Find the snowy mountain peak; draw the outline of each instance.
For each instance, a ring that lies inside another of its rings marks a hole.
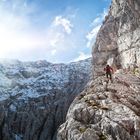
[[[50,63],[45,60],[43,60],[32,62],[23,62],[16,60],[0,60],[0,93],[1,97],[0,100],[7,99],[10,97],[8,96],[14,96],[18,94],[20,95],[19,98],[36,97],[41,96],[45,94],[49,94],[55,89],[63,89],[70,81],[71,80],[76,80],[74,79],[74,75],[80,79],[81,80],[83,80],[84,76],[88,73],[90,73],[90,63],[91,59],[86,59],[88,60],[66,64],[54,64]],[[89,78],[87,75],[87,79]]]

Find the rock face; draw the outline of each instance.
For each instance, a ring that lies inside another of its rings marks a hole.
[[[65,117],[69,106],[77,94],[81,92],[84,88],[88,81],[91,76],[91,62],[90,64],[91,59],[86,59],[88,60],[67,64],[69,65],[61,64],[52,64],[45,61],[30,62],[10,61],[1,61],[0,64],[0,125],[0,140],[56,140],[56,131],[60,124],[61,124],[65,121]]]
[[[127,68],[130,66],[135,65],[133,64],[140,66],[140,1],[138,0],[112,0],[112,4],[110,8],[108,16],[107,15],[103,24],[100,29],[99,33],[98,33],[95,45],[93,47],[93,54],[92,52],[93,58],[94,75],[95,77],[98,75],[102,75],[102,70],[103,68],[107,63],[117,68]]]
[[[88,85],[82,93],[78,95],[71,105],[68,112],[65,123],[59,127],[58,134],[57,136],[58,140],[140,140],[140,0],[112,0],[112,4],[110,8],[109,13],[100,29],[94,46],[93,47],[92,57],[93,75],[93,79]],[[110,82],[104,75],[103,69],[107,63],[113,66],[114,70],[118,70],[113,74],[113,83]]]
[[[106,83],[104,77],[100,77],[91,82],[89,86],[75,99],[70,108],[68,112],[66,121],[59,129],[58,140],[139,140],[140,138],[140,83],[140,79],[135,76],[131,74],[114,74],[114,83]]]

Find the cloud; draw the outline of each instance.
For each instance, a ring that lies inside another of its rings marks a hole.
[[[24,3],[18,3],[18,0],[12,0],[15,1],[15,2],[13,6],[7,10],[6,5],[3,5],[0,9],[0,21],[1,19],[0,26],[0,56],[1,58],[5,58],[25,60],[29,60],[46,59],[49,61],[55,61],[59,62],[61,58],[61,62],[65,56],[62,52],[65,52],[65,54],[71,50],[75,44],[71,44],[75,41],[72,42],[70,36],[72,32],[72,28],[73,26],[70,20],[61,16],[56,16],[52,22],[46,26],[37,29],[32,20],[33,18],[29,16],[33,15],[31,14],[37,11],[36,7],[31,5],[27,5],[26,1],[22,0],[20,0]],[[68,16],[64,16],[69,18],[70,19],[71,19],[69,14]],[[20,8],[19,12],[17,12],[19,8]],[[42,22],[38,24],[42,25]],[[42,19],[44,23],[44,21],[46,20]],[[27,9],[27,11],[25,10],[23,9]],[[42,14],[46,14],[48,13],[44,13]]]
[[[108,9],[104,9],[103,13],[101,13],[101,16],[103,20],[107,15],[108,13]]]
[[[105,10],[101,13],[92,21],[91,26],[95,27],[96,26],[102,23],[102,21],[106,18],[104,17],[108,14],[108,10],[107,9],[103,9]]]
[[[0,57],[5,58],[15,59],[26,60],[26,61],[31,60],[45,59],[52,62],[68,62],[76,57],[75,61],[81,60],[90,57],[89,53],[84,53],[84,51],[88,52],[91,49],[82,47],[86,45],[86,41],[84,39],[84,35],[78,32],[78,28],[74,29],[74,25],[80,26],[76,24],[76,13],[74,9],[73,10],[69,9],[68,11],[61,15],[51,14],[45,9],[37,9],[41,6],[36,6],[35,2],[31,2],[24,0],[10,0],[12,1],[4,0],[8,5],[5,4],[0,7]],[[91,34],[87,35],[87,39],[92,40],[93,36],[95,36],[96,30],[92,30]],[[98,19],[96,19],[95,23],[98,23]],[[52,19],[48,20],[50,16]],[[37,13],[37,11],[41,12],[38,14]],[[79,27],[82,28],[83,26]],[[85,28],[82,29],[85,30]],[[79,52],[79,54],[76,53]]]
[[[61,43],[62,42],[63,42],[65,37],[66,37],[63,31],[59,30],[56,28],[54,28],[50,26],[50,28],[45,36],[46,36],[46,39],[45,39],[47,43],[47,45],[53,48],[54,46],[54,48],[60,45]]]
[[[62,26],[67,34],[70,34],[72,30],[73,25],[71,24],[70,20],[67,19],[62,17],[63,16],[56,16],[54,22],[53,21],[54,25],[55,26]]]
[[[54,56],[57,52],[57,50],[55,49],[51,51],[51,55],[53,55]]]
[[[25,0],[21,0],[20,2],[17,0],[13,0],[13,2],[11,6],[10,4],[11,10],[10,8],[7,10],[8,3],[5,3],[9,1],[4,1],[2,6],[0,8],[0,21],[1,19],[0,26],[0,57],[3,58],[10,58],[26,60],[27,59],[31,59],[36,57],[36,59],[42,59],[44,54],[44,60],[46,57],[46,55],[55,55],[56,51],[54,51],[56,46],[62,41],[63,41],[64,33],[63,33],[50,25],[50,29],[46,31],[45,27],[39,30],[38,30],[33,24],[30,17],[30,14],[35,12],[36,10],[35,6],[28,6]],[[19,9],[20,8],[19,12],[15,12]]]
[[[91,57],[91,54],[86,54],[83,52],[79,52],[79,56],[75,59],[72,61],[74,62],[86,59]]]
[[[2,53],[2,51],[11,51],[9,50],[15,51],[13,50],[17,51],[17,50],[25,48],[26,49],[35,45],[41,44],[42,46],[42,36],[40,39],[38,35],[37,36],[37,31],[36,31],[32,28],[32,24],[30,20],[29,19],[29,15],[27,15],[31,13],[35,10],[31,5],[30,9],[28,6],[25,10],[24,8],[25,8],[24,2],[25,4],[25,0],[17,1],[19,0],[13,0],[9,5],[9,1],[5,0],[6,1],[2,0],[4,1],[0,7],[0,46],[0,53]],[[16,10],[21,9],[18,11]]]
[[[96,17],[98,18],[95,18],[91,24],[92,27],[97,25],[102,22],[100,21],[102,20],[101,17]]]
[[[98,25],[91,30],[87,35],[86,38],[88,39],[87,46],[88,47],[92,46],[90,45],[93,44],[96,38],[98,32],[101,26],[100,24]]]
[[[91,31],[86,35],[87,41],[88,39],[87,46],[88,47],[92,47],[92,46],[94,43],[98,32],[102,24],[102,22],[107,14],[108,12],[108,10],[104,9],[103,13],[100,13],[92,22],[90,26],[92,27]]]

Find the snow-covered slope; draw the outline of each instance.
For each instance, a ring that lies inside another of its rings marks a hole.
[[[66,88],[67,84],[72,80],[76,80],[78,77],[78,82],[82,82],[84,76],[86,76],[88,80],[88,75],[90,72],[90,59],[88,59],[84,61],[67,64],[52,64],[46,61],[26,62],[21,62],[16,60],[12,61],[8,60],[1,60],[0,63],[0,99],[1,101],[5,99],[9,98],[9,96],[13,96],[18,95],[18,99],[26,99],[29,97],[33,98],[31,97],[37,98],[37,97],[52,93],[52,90],[59,89],[61,90]]]
[[[56,136],[57,128],[65,121],[65,117],[68,109],[75,96],[81,92],[84,88],[89,80],[91,76],[91,59],[86,60],[68,64],[53,64],[46,61],[26,62],[22,62],[15,60],[0,60],[0,140],[55,140]]]

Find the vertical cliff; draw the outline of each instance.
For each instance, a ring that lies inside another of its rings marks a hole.
[[[112,65],[116,68],[127,68],[135,64],[140,66],[140,1],[138,0],[112,0],[112,3],[109,12],[104,21],[103,24],[100,29],[95,43],[93,47],[92,55],[93,57],[93,70],[94,76],[102,74],[102,70],[104,66],[108,63]]]

